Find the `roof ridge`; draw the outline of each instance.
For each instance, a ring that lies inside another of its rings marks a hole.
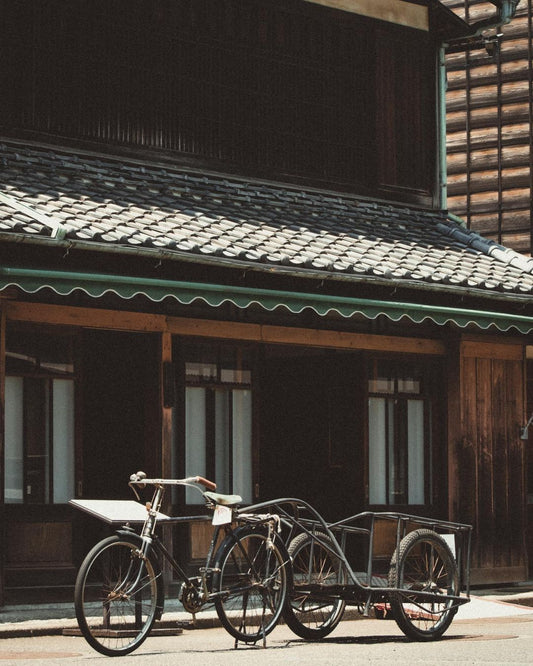
[[[533,257],[527,257],[510,248],[504,246],[491,239],[486,238],[480,235],[477,231],[461,227],[457,222],[449,217],[445,220],[447,224],[443,231],[453,238],[507,265],[509,265],[529,273],[533,275]]]

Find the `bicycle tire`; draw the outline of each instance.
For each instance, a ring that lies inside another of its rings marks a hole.
[[[78,625],[85,639],[97,651],[107,656],[118,656],[128,654],[137,648],[148,636],[155,620],[160,615],[164,597],[160,567],[155,557],[142,558],[139,554],[140,539],[117,533],[96,544],[86,556],[79,569],[75,586],[75,608]],[[131,589],[132,582],[136,587]]]
[[[290,573],[289,556],[281,539],[274,532],[270,537],[266,529],[259,527],[254,528],[243,526],[228,536],[222,543],[217,552],[215,560],[215,574],[213,578],[213,592],[218,595],[215,601],[215,608],[222,625],[236,640],[248,643],[254,643],[266,637],[275,627],[281,615],[286,600]]]
[[[389,575],[389,587],[431,592],[435,594],[446,594],[455,596],[459,594],[459,577],[453,554],[447,544],[441,536],[429,529],[420,529],[405,535],[392,557]],[[449,600],[418,601],[414,598],[410,599],[408,593],[390,593],[389,598],[395,621],[403,632],[410,638],[420,641],[429,641],[439,639],[449,627],[458,608]]]
[[[284,612],[285,621],[291,630],[300,637],[309,640],[317,640],[323,638],[333,631],[342,618],[346,604],[341,598],[318,598],[298,591],[299,585],[313,584],[330,585],[343,583],[345,579],[345,572],[340,560],[311,536],[303,532],[289,543],[288,552],[292,562],[292,576],[293,584]],[[325,534],[317,532],[316,537],[333,548],[332,540]]]

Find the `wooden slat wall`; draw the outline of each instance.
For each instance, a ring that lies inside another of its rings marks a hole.
[[[525,542],[526,521],[524,495],[525,445],[518,435],[524,412],[523,395],[524,377],[523,350],[521,346],[463,342],[459,350],[460,364],[452,374],[451,380],[456,392],[455,411],[451,413],[449,427],[451,455],[450,486],[450,512],[453,519],[474,524],[474,534],[472,558],[472,582],[499,582],[523,580],[527,577],[527,560]]]
[[[533,227],[531,211],[532,147],[531,127],[533,115],[531,94],[532,86],[532,0],[522,0],[513,21],[504,28],[500,54],[492,57],[484,48],[448,55],[447,132],[448,172],[448,206],[451,211],[465,219],[469,227],[496,241],[527,255],[531,254]],[[495,7],[492,3],[480,1],[445,0],[445,4],[471,23],[495,15]]]

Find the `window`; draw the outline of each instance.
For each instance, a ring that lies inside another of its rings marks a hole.
[[[74,496],[74,385],[72,355],[72,338],[59,338],[40,332],[38,336],[19,331],[7,337],[5,399],[5,503],[38,504],[65,503]]]
[[[185,365],[186,382],[185,395],[185,475],[201,475],[215,480],[219,492],[240,494],[246,502],[252,502],[252,403],[251,372],[247,359],[239,351],[232,348],[211,349],[201,348],[187,349]],[[203,503],[201,496],[192,489],[186,489],[186,501],[190,504]]]
[[[391,363],[376,363],[368,383],[368,433],[369,449],[368,464],[369,486],[369,503],[376,505],[421,505],[426,503],[430,494],[430,477],[431,439],[430,432],[431,406],[428,397],[424,395],[424,381],[421,373],[414,369],[399,368]]]

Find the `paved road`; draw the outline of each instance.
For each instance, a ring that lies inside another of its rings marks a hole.
[[[341,666],[345,664],[392,664],[399,666],[450,664],[533,664],[533,613],[504,617],[455,620],[442,641],[427,643],[408,642],[394,622],[368,619],[342,622],[328,638],[319,643],[310,643],[297,639],[286,626],[278,626],[268,638],[267,648],[240,646],[235,650],[232,638],[221,628],[184,631],[180,636],[150,638],[132,655],[116,659],[115,665],[163,666],[181,664],[188,666],[275,666],[279,664],[298,664],[328,666]],[[43,636],[30,638],[0,639],[0,663],[8,663],[18,666],[41,664],[46,666],[109,663],[109,659],[93,651],[81,637],[56,636]]]

